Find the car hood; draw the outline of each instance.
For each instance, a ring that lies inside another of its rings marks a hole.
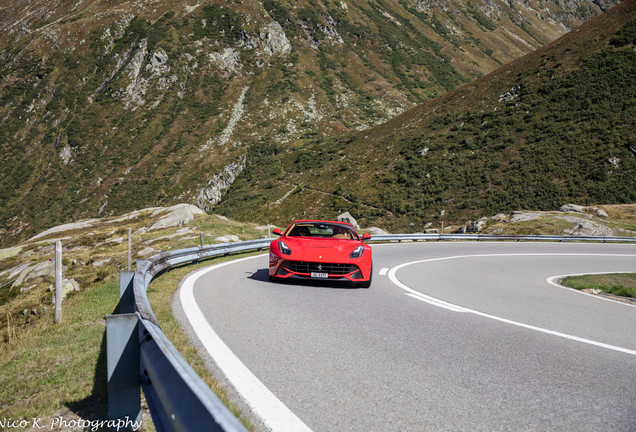
[[[358,240],[328,239],[295,238],[293,237],[283,237],[282,240],[293,251],[308,251],[315,250],[316,252],[321,251],[327,254],[335,254],[344,253],[349,254],[359,245],[363,243]]]

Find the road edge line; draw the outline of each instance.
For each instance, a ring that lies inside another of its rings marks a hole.
[[[269,430],[279,432],[311,432],[310,428],[299,418],[262,383],[241,361],[220,338],[204,316],[194,297],[194,284],[198,278],[221,267],[256,257],[248,257],[219,264],[196,271],[184,279],[179,290],[179,298],[186,317],[202,345],[237,392],[244,400],[253,412]]]

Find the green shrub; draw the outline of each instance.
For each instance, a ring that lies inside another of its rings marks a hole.
[[[621,47],[630,44],[636,44],[636,18],[632,18],[622,27],[612,39],[610,43],[616,47]]]

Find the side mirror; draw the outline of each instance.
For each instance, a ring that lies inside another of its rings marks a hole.
[[[280,229],[279,228],[275,228],[272,232],[272,234],[276,235],[277,236],[281,236],[282,234]]]
[[[373,237],[369,234],[368,233],[364,233],[362,237],[362,240],[368,240],[372,238]]]

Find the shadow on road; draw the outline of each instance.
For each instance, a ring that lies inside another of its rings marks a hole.
[[[265,268],[263,269],[259,269],[253,273],[248,273],[248,279],[269,283],[277,285],[301,286],[306,287],[327,288],[336,289],[359,289],[356,285],[350,282],[343,281],[325,280],[295,279],[277,279],[270,281],[269,278],[269,270]]]

